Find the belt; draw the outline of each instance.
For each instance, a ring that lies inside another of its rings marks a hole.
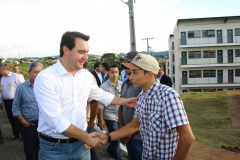
[[[49,137],[44,135],[40,133],[39,132],[39,136],[43,139],[50,142],[61,143],[73,143],[78,141],[78,139],[71,138],[69,139],[58,139]]]

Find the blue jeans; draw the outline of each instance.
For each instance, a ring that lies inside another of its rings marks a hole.
[[[23,140],[24,150],[26,156],[26,160],[37,160],[38,158],[39,144],[38,131],[37,133],[38,122],[34,122],[35,125],[31,125],[28,127],[24,127],[23,124],[21,128],[22,130],[22,136]]]
[[[3,138],[1,128],[0,126],[0,140],[4,139]]]
[[[93,147],[91,150],[90,148],[91,160],[98,160],[97,154],[95,149]],[[86,132],[91,133],[93,132],[93,127],[91,128]]]
[[[51,142],[44,140],[40,137],[40,160],[56,160],[54,159],[61,160],[90,160],[90,150],[85,148],[83,142],[79,141],[72,143],[57,143]]]
[[[111,142],[110,143],[107,149],[107,150],[115,160],[121,160],[120,149],[120,140],[116,140]],[[109,132],[117,131],[119,128],[118,122],[110,120],[104,120]]]
[[[142,140],[137,140],[131,139],[127,144],[128,156],[130,160],[142,160],[143,145]]]

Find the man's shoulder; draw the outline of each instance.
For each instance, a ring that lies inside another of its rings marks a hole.
[[[104,89],[105,88],[110,85],[108,81],[110,80],[108,80],[106,81],[105,82],[101,84],[100,88]]]
[[[27,87],[28,85],[28,81],[24,81],[26,82],[21,83],[17,86],[17,90],[20,90]]]
[[[96,74],[95,70],[90,73],[95,74]]]
[[[118,85],[122,85],[124,83],[122,81],[118,80]]]

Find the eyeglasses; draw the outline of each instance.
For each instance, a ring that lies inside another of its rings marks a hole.
[[[115,89],[119,95],[120,93],[121,95],[121,92],[115,85]]]

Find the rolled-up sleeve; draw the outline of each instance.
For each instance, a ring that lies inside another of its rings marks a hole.
[[[90,98],[93,99],[97,100],[98,101],[104,105],[105,106],[106,106],[110,105],[115,96],[112,94],[108,92],[106,92],[102,89],[102,85],[100,89],[97,84],[93,81],[91,86],[92,86],[90,94]]]
[[[70,121],[65,118],[62,114],[62,110],[59,95],[55,89],[53,81],[50,76],[44,75],[39,74],[36,79],[34,85],[34,94],[35,94],[39,109],[39,117],[43,118],[44,122],[52,132],[57,133],[61,133],[65,131],[71,125]]]

